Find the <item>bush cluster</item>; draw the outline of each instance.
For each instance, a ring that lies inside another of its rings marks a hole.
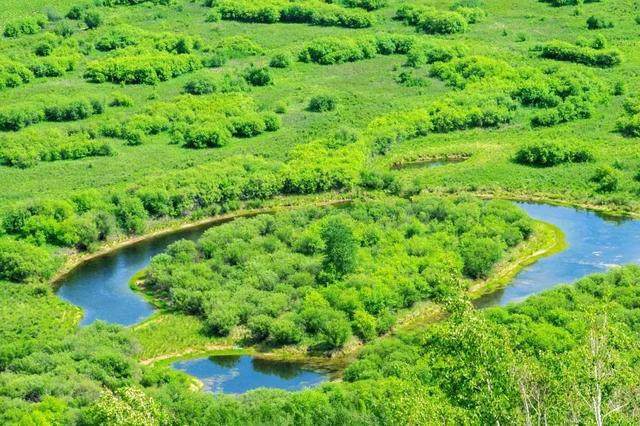
[[[20,63],[1,57],[0,58],[0,90],[7,88],[13,88],[29,82],[34,77],[33,73],[29,69],[29,68]]]
[[[522,212],[506,203],[423,199],[412,202],[393,199],[368,203],[358,203],[337,211],[330,208],[313,208],[296,212],[238,220],[205,233],[197,243],[182,241],[175,243],[151,262],[147,284],[178,311],[201,316],[208,331],[215,335],[227,335],[238,325],[247,326],[255,343],[265,341],[276,346],[301,343],[316,344],[327,349],[341,348],[354,333],[365,341],[387,331],[398,311],[426,299],[439,301],[459,292],[464,275],[474,278],[485,277],[509,247],[513,247],[528,237],[531,231],[531,223]]]
[[[375,22],[375,17],[364,11],[346,9],[335,4],[330,4],[318,1],[293,2],[279,1],[263,2],[259,5],[243,0],[222,0],[215,3],[216,10],[220,13],[221,19],[246,22],[273,23],[277,22],[300,23],[323,26],[337,26],[351,28],[363,28],[372,26]]]
[[[453,11],[440,11],[430,7],[424,7],[408,5],[404,5],[397,10],[395,18],[415,27],[417,31],[423,32],[429,34],[453,34],[467,31],[469,23],[463,14]]]
[[[205,79],[197,79],[186,84],[185,91],[200,95],[198,96],[185,95],[175,99],[171,102],[157,102],[149,106],[144,113],[135,115],[125,122],[107,123],[102,126],[101,132],[103,136],[123,139],[130,145],[142,144],[147,136],[165,132],[170,134],[172,143],[178,144],[191,148],[217,147],[225,145],[232,137],[253,137],[266,131],[276,131],[279,127],[279,121],[274,121],[272,113],[259,113],[252,99],[242,94],[221,94],[226,91],[216,82]],[[216,96],[207,96],[207,94],[216,92]]]
[[[561,61],[565,61],[577,63],[595,67],[608,68],[621,64],[622,58],[620,52],[615,49],[604,50],[587,47],[578,46],[573,44],[555,40],[547,43],[540,47],[541,57]]]
[[[355,7],[364,9],[370,11],[381,9],[387,5],[387,0],[343,0],[344,5],[348,7]]]
[[[28,17],[6,23],[3,30],[4,37],[12,38],[19,37],[23,35],[30,35],[38,33],[44,29],[46,25],[46,18],[43,16],[39,16],[35,17]]]
[[[196,70],[202,67],[202,63],[198,56],[190,54],[182,54],[178,55],[164,52],[148,52],[135,56],[121,56],[96,60],[88,64],[84,76],[88,80],[95,83],[102,83],[106,82],[132,84],[156,84]]]
[[[550,167],[566,163],[579,163],[592,161],[594,158],[592,151],[578,145],[564,142],[546,141],[540,141],[523,146],[519,148],[514,157],[514,161],[520,164],[539,167]]]
[[[591,30],[600,29],[606,29],[613,28],[614,26],[613,22],[605,18],[593,15],[588,18],[586,22],[587,28]]]
[[[335,96],[331,95],[316,95],[310,99],[309,104],[307,110],[314,112],[324,112],[331,111],[335,110],[337,104],[337,100]]]
[[[78,56],[46,56],[48,57],[43,57],[36,60],[29,65],[29,68],[35,77],[41,78],[46,77],[59,77],[75,69],[78,62]]]
[[[74,100],[59,100],[55,102],[43,103],[33,103],[18,105],[0,109],[0,131],[16,131],[42,121],[75,121],[84,119],[95,114],[101,114],[104,110],[104,103],[96,99],[89,100],[85,99],[76,99]]]
[[[45,280],[51,277],[56,270],[60,266],[60,262],[45,249],[23,241],[18,241],[5,237],[0,237],[0,280],[19,282]]]
[[[617,121],[617,128],[619,132],[628,137],[640,137],[640,98],[636,97],[631,97],[625,101],[624,106],[626,114]]]

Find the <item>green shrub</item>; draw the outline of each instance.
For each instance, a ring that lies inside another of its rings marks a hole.
[[[351,62],[374,57],[378,51],[374,41],[369,39],[356,40],[349,38],[327,37],[322,37],[314,40],[306,45],[299,55],[299,59],[304,62],[314,62],[322,65],[339,64],[337,63]]]
[[[51,255],[46,249],[21,241],[17,241],[4,237],[0,237],[0,280],[4,280],[16,282],[36,281],[45,280],[51,277],[59,265],[58,260]]]
[[[464,273],[468,276],[475,279],[486,278],[492,270],[494,264],[499,260],[504,249],[504,243],[491,238],[479,238],[475,236],[471,236],[461,240],[461,254],[464,264]]]
[[[316,95],[310,99],[309,104],[307,110],[314,112],[323,112],[332,111],[336,109],[337,103],[335,96],[331,95]]]
[[[356,7],[364,9],[368,11],[371,11],[383,8],[387,5],[387,0],[343,0],[345,5],[348,7]]]
[[[4,26],[3,35],[8,38],[12,38],[19,37],[23,35],[31,35],[39,32],[46,27],[46,18],[42,16],[36,17],[29,17],[9,22]]]
[[[184,89],[185,92],[194,95],[200,95],[213,93],[216,89],[216,85],[212,78],[203,77],[190,80],[185,84]]]
[[[591,30],[599,29],[603,29],[614,28],[614,23],[606,19],[598,16],[593,15],[588,18],[586,22],[587,28]]]
[[[582,47],[559,41],[551,41],[541,46],[541,56],[544,58],[578,63],[590,66],[605,68],[612,67],[620,64],[622,60],[619,50],[612,49],[605,51],[586,47]]]
[[[82,18],[84,22],[88,29],[94,29],[102,25],[103,19],[101,14],[98,11],[92,10],[85,13]]]
[[[118,49],[122,49],[129,46],[133,46],[139,43],[139,38],[138,31],[132,28],[126,27],[121,27],[119,28],[113,28],[107,33],[98,38],[95,43],[95,48],[100,51],[112,51]]]
[[[109,106],[114,107],[128,107],[133,106],[133,99],[129,96],[125,94],[119,93],[117,93],[113,95],[112,99],[109,103]]]
[[[183,136],[184,140],[184,146],[190,148],[203,148],[220,147],[226,145],[230,140],[231,135],[227,129],[214,124],[206,124],[208,125],[193,126],[189,127]]]
[[[34,77],[32,72],[22,64],[0,57],[0,90],[7,88],[13,88],[29,82]]]
[[[43,109],[38,105],[32,104],[28,104],[19,107],[15,106],[14,107],[4,108],[0,110],[0,131],[17,131],[23,128],[42,121],[45,117]]]
[[[291,65],[292,61],[291,57],[289,54],[285,53],[278,53],[273,56],[270,61],[269,66],[273,68],[287,68]]]
[[[527,144],[519,149],[514,157],[514,161],[520,164],[541,167],[550,167],[565,163],[575,163],[588,162],[594,159],[593,154],[587,149],[576,146],[570,144],[544,141]]]
[[[596,190],[598,192],[606,193],[615,191],[619,186],[619,182],[621,178],[620,174],[621,173],[611,167],[607,166],[600,166],[595,172],[590,179],[591,182],[595,184]]]
[[[265,86],[273,84],[272,78],[269,71],[267,67],[257,67],[253,65],[245,69],[242,74],[244,79],[252,86]]]
[[[95,83],[109,82],[131,84],[156,84],[196,70],[203,66],[198,56],[188,54],[178,55],[168,53],[158,52],[156,53],[148,53],[135,56],[121,56],[96,60],[88,64],[84,75],[85,79]]]
[[[468,23],[466,19],[462,14],[452,11],[439,11],[433,8],[405,5],[398,9],[396,13],[396,19],[404,21],[408,24],[415,27],[419,31],[429,34],[453,34],[467,31],[468,27]]]
[[[86,11],[86,6],[82,5],[73,5],[69,10],[66,15],[66,18],[72,20],[78,20],[82,19],[85,9]]]

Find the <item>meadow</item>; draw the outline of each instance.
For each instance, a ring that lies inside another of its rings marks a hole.
[[[581,1],[433,0],[248,1],[244,0],[0,0],[0,391],[0,422],[11,424],[311,424],[321,418],[328,424],[636,423],[638,407],[626,397],[637,390],[633,292],[639,270],[629,267],[509,307],[477,312],[468,306],[469,290],[505,285],[503,271],[559,235],[506,202],[493,199],[542,201],[635,216],[640,215],[640,81],[640,4],[626,0]],[[264,207],[353,198],[354,204],[341,208],[315,207],[241,220],[206,233],[197,243],[178,242],[154,260],[141,281],[147,297],[163,309],[156,317],[129,329],[103,323],[79,328],[80,311],[58,299],[52,292],[51,279],[79,259],[132,238],[214,216]],[[358,359],[344,370],[344,381],[297,393],[260,391],[239,397],[215,397],[192,391],[189,378],[148,360],[235,345],[317,356],[347,352]],[[591,398],[594,384],[588,368],[601,360],[588,346],[596,340],[606,346],[606,404],[596,409],[570,394]],[[433,327],[412,320],[411,327],[393,327],[426,306],[429,320],[446,318]]]

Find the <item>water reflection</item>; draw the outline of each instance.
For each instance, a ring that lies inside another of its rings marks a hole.
[[[226,355],[173,362],[172,366],[199,379],[203,384],[204,390],[209,392],[239,394],[258,388],[273,388],[294,391],[315,386],[327,380],[327,374],[313,371],[298,363],[260,359],[245,355],[232,356]]]

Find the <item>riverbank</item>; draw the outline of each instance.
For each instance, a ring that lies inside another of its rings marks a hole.
[[[194,221],[189,221],[188,218],[180,220],[163,221],[150,226],[149,232],[142,235],[126,236],[107,242],[94,252],[72,252],[66,255],[64,264],[50,281],[55,288],[67,276],[75,269],[85,263],[100,257],[106,256],[123,248],[148,240],[173,233],[226,222],[242,217],[248,217],[260,214],[277,212],[279,210],[312,206],[320,207],[346,204],[352,201],[350,197],[340,198],[325,198],[315,197],[288,197],[272,199],[269,205],[257,209],[244,208],[228,213],[209,217]],[[277,203],[286,199],[286,203]]]

